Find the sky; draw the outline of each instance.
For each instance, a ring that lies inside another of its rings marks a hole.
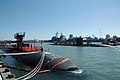
[[[34,38],[38,39],[47,40],[52,38],[52,35],[53,37],[58,30],[59,34],[61,33],[67,37],[68,39],[69,34],[73,34],[75,36],[84,36],[82,37],[88,36],[92,36],[93,35],[97,37],[100,37],[100,31],[101,33],[101,37],[105,37],[106,34],[111,34],[109,35],[114,36],[115,35],[120,36],[120,0],[0,0],[0,40],[13,39],[14,39],[14,34],[20,32],[25,32],[26,34],[26,39],[34,39]]]

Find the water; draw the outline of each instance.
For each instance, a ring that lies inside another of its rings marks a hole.
[[[69,58],[71,61],[83,70],[83,73],[81,74],[76,74],[65,72],[57,71],[45,73],[36,75],[34,78],[30,79],[31,80],[119,80],[120,78],[120,46],[116,47],[83,47],[67,46],[63,46],[47,45],[47,43],[43,43],[42,46],[48,51],[52,53],[54,53],[61,56]],[[11,57],[9,56],[2,60],[8,65],[18,66],[21,67],[26,68],[26,66],[20,63]],[[25,72],[20,71],[16,70],[12,70],[11,68],[11,72],[15,74],[17,78],[18,77],[21,76],[27,73]]]

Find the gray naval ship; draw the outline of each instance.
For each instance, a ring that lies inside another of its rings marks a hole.
[[[17,41],[13,41],[11,42],[16,44],[12,45],[6,45],[2,46],[2,50],[7,53],[10,54],[8,53],[22,54],[20,55],[15,55],[12,57],[17,58],[15,59],[27,65],[29,65],[35,67],[38,63],[43,53],[45,54],[45,56],[41,69],[44,70],[55,70],[70,71],[80,71],[78,72],[82,73],[82,70],[71,62],[68,58],[64,58],[59,56],[58,55],[47,52],[44,51],[42,46],[33,46],[27,43],[24,43],[23,38],[25,37],[25,33],[16,33],[14,36],[14,37],[16,40]]]

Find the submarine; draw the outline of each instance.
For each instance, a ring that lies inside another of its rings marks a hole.
[[[82,73],[82,70],[74,64],[67,58],[64,58],[52,53],[44,51],[42,46],[34,46],[24,42],[23,39],[25,36],[25,32],[21,32],[23,33],[16,33],[14,36],[14,38],[17,40],[10,42],[12,43],[16,43],[12,45],[5,45],[3,49],[3,46],[2,49],[5,53],[9,54],[10,53],[14,53],[19,55],[13,55],[12,57],[21,62],[27,65],[34,67],[37,65],[43,53],[45,54],[45,56],[41,69],[44,70],[53,70],[68,71],[76,71],[80,70],[80,73]]]

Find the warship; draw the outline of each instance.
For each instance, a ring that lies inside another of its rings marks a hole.
[[[45,53],[45,57],[41,68],[43,70],[54,70],[69,71],[76,71],[80,70],[81,74],[82,72],[82,70],[74,64],[67,58],[64,58],[52,53],[44,51],[42,46],[38,46],[32,45],[29,43],[25,43],[23,40],[23,39],[25,36],[25,32],[21,32],[23,33],[16,33],[14,36],[15,39],[17,40],[13,41],[10,42],[15,44],[7,45],[2,46],[1,50],[8,54],[12,53],[19,54],[17,55],[13,55],[12,57],[21,62],[27,65],[35,67],[38,63],[43,53]],[[19,55],[20,54],[22,55]]]

